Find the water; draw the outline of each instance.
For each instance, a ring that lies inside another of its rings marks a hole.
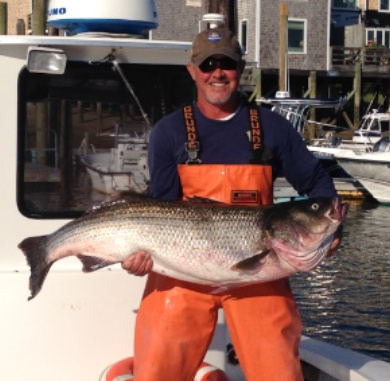
[[[305,328],[304,332],[307,336],[323,340],[340,346],[358,351],[386,361],[390,361],[390,238],[389,234],[390,218],[390,208],[371,203],[363,203],[359,205],[352,205],[345,224],[342,243],[336,255],[329,259],[314,271],[307,274],[298,274],[290,278]]]

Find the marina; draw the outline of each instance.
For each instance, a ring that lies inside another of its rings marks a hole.
[[[4,329],[0,333],[0,357],[7,366],[0,369],[0,380],[59,380],[108,381],[102,378],[107,367],[119,360],[131,356],[136,314],[145,284],[145,278],[130,276],[118,264],[87,275],[82,272],[79,262],[69,258],[54,264],[45,288],[35,300],[27,303],[29,268],[17,245],[27,237],[48,234],[102,202],[115,200],[128,190],[146,193],[149,179],[146,159],[149,128],[158,120],[193,99],[194,87],[186,69],[192,36],[204,22],[200,17],[199,6],[189,2],[177,8],[179,14],[190,15],[190,23],[184,22],[184,30],[175,30],[175,39],[162,38],[160,32],[172,27],[170,22],[157,22],[157,10],[153,1],[101,2],[94,9],[94,20],[87,19],[92,2],[69,2],[79,6],[78,13],[69,12],[56,0],[49,3],[49,23],[37,32],[34,18],[34,31],[12,36],[0,36],[0,69],[2,86],[0,93],[2,135],[0,149],[7,161],[2,173],[5,184],[0,201],[4,229],[0,259],[0,299]],[[390,307],[388,209],[369,196],[362,177],[352,174],[344,177],[333,176],[340,197],[351,202],[339,252],[314,271],[293,276],[291,280],[304,325],[300,351],[306,381],[387,381],[390,373],[389,336],[388,324]],[[318,120],[311,117],[313,107],[328,113],[327,119],[334,117],[333,109],[338,110],[350,122],[345,108],[349,106],[355,123],[360,117],[362,77],[368,73],[385,78],[389,73],[388,49],[362,46],[356,50],[329,44],[336,27],[358,26],[360,11],[355,3],[348,11],[349,22],[337,2],[325,10],[321,2],[313,2],[313,8],[291,10],[292,15],[306,17],[312,28],[320,27],[319,41],[307,41],[306,21],[289,20],[286,12],[280,15],[280,23],[296,32],[291,40],[292,57],[280,50],[287,64],[292,79],[288,89],[307,96],[298,114],[282,108],[274,110],[299,123],[302,135],[305,123]],[[259,103],[268,101],[261,92],[273,94],[278,70],[274,62],[277,43],[275,29],[265,39],[263,27],[271,17],[278,18],[278,3],[257,1],[251,5],[246,24],[240,21],[240,39],[248,24],[257,34],[254,45],[247,50],[246,82],[242,84],[248,98]],[[235,355],[222,312],[220,313],[214,336],[204,360],[224,372],[231,381],[245,381]],[[280,178],[274,185],[274,203],[301,198]],[[341,92],[350,94],[329,101],[316,99],[320,94],[330,96]],[[118,126],[129,127],[131,134],[119,133]],[[260,38],[270,44],[260,51]],[[282,100],[293,106],[297,98]],[[36,17],[38,2],[34,0],[33,6]],[[352,106],[347,104],[353,95],[355,100]],[[281,80],[279,89],[288,88]]]

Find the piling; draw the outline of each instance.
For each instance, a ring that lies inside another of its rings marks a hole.
[[[355,95],[354,96],[354,115],[353,124],[356,129],[359,124],[360,118],[361,94],[361,84],[362,70],[362,66],[361,62],[359,62],[355,64],[354,86]]]
[[[26,33],[25,21],[22,19],[17,19],[16,26],[16,34],[19,35],[25,35]]]
[[[32,15],[32,34],[35,35],[45,35],[46,23],[45,1],[46,0],[35,0],[31,3],[33,4]]]
[[[308,86],[311,100],[317,97],[317,75],[316,71],[311,71],[309,77],[308,82]],[[309,141],[310,141],[317,136],[315,136],[316,132],[316,128],[315,124],[311,123],[308,123],[308,137]],[[316,119],[316,111],[314,107],[310,109],[309,115],[309,119],[315,121]]]
[[[284,2],[280,4],[279,11],[280,11],[279,26],[279,91],[285,91],[289,90],[287,84],[287,57],[288,53],[287,44],[287,33],[288,11],[288,4]]]
[[[8,20],[7,13],[8,11],[6,2],[0,2],[0,35],[6,35],[7,33],[7,26]]]

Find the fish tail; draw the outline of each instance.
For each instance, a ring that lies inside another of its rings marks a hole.
[[[30,267],[31,273],[29,281],[29,288],[31,292],[31,296],[27,299],[29,300],[33,299],[37,295],[41,289],[45,279],[48,273],[53,262],[49,263],[47,261],[47,256],[44,243],[45,244],[47,236],[41,236],[37,237],[30,237],[23,240],[18,246],[23,252],[25,256]]]

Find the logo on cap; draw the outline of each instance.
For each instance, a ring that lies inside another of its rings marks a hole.
[[[214,31],[213,31],[209,33],[208,37],[208,41],[213,42],[217,42],[221,40],[221,36],[218,32]]]

